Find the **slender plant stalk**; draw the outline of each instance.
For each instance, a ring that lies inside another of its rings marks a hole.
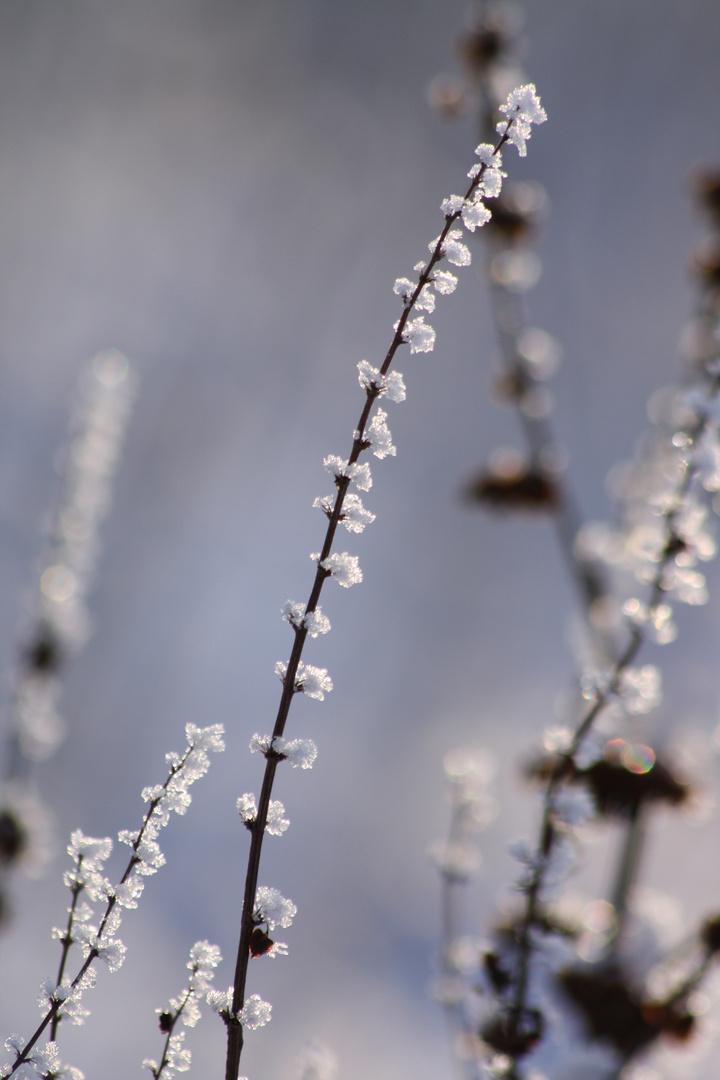
[[[260,861],[267,818],[277,766],[281,757],[270,750],[266,755],[266,763],[262,787],[255,818],[247,824],[251,833],[251,840],[246,873],[240,934],[234,978],[231,1014],[223,1014],[227,1029],[226,1080],[237,1080],[243,1044],[243,1027],[238,1015],[244,1006],[251,937],[254,927],[254,910]],[[446,216],[445,224],[425,268],[420,272],[417,285],[405,305],[379,373],[386,376],[398,349],[404,342],[405,327],[423,289],[432,279],[432,272],[443,257],[443,246],[453,225],[461,215],[461,210]],[[346,475],[336,477],[337,494],[318,561],[315,579],[305,611],[309,615],[316,610],[324,584],[331,572],[323,568],[323,562],[329,557],[351,477]],[[295,689],[295,680],[308,631],[302,624],[294,626],[295,636],[284,679],[283,688],[271,740],[283,735]],[[373,405],[381,390],[372,384],[366,391],[366,399],[357,426],[347,466],[352,466],[369,446],[364,436]],[[469,201],[481,183],[486,167],[483,163],[471,181],[464,198]],[[493,151],[496,155],[507,141],[511,120]]]
[[[151,800],[137,837],[133,843],[131,856],[117,888],[121,886],[127,881],[135,867],[142,859],[138,852],[143,840],[145,832],[155,809],[161,801],[175,775],[181,771],[194,749],[191,744],[180,760],[172,766],[169,774],[162,786],[161,793]],[[54,998],[37,1028],[17,1057],[7,1077],[12,1076],[27,1059],[38,1040],[50,1024],[53,1039],[61,1017],[60,1011],[65,999]],[[86,959],[70,984],[70,991],[75,990],[82,981],[85,975],[100,954],[98,948],[91,948]],[[74,896],[66,934],[63,940],[63,950],[60,967],[62,975],[70,945],[67,940],[72,930],[77,898]],[[108,900],[105,911],[99,924],[96,940],[100,940],[117,901],[114,893]]]
[[[507,1033],[511,1044],[518,1040],[527,1011],[530,960],[532,953],[532,931],[537,921],[540,908],[540,897],[556,836],[553,817],[554,797],[573,766],[576,755],[600,713],[614,695],[618,693],[624,672],[633,662],[645,640],[645,630],[637,624],[632,629],[625,649],[612,666],[606,688],[596,690],[594,700],[575,732],[570,747],[558,759],[550,775],[545,794],[536,865],[526,889],[526,905],[518,939],[518,972],[514,995],[507,1017]],[[685,498],[697,473],[692,453],[706,426],[706,419],[701,417],[688,435],[687,455],[672,507],[665,513],[665,543],[652,584],[649,605],[651,609],[657,605],[664,592],[663,583],[665,572],[677,552],[675,526]],[[709,397],[714,397],[720,388],[720,380],[716,376],[711,385]]]

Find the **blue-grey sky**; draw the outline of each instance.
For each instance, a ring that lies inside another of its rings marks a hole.
[[[247,839],[234,810],[236,796],[260,787],[260,763],[246,749],[252,733],[270,730],[279,692],[272,665],[290,649],[281,603],[306,597],[323,524],[311,501],[330,490],[321,458],[347,452],[361,402],[355,364],[383,357],[398,310],[391,283],[410,272],[441,228],[440,200],[461,189],[476,139],[471,121],[441,121],[426,105],[427,86],[436,73],[456,70],[453,46],[466,14],[457,0],[234,0],[0,0],[0,542],[0,669],[8,681],[41,523],[58,481],[52,469],[78,372],[100,348],[122,348],[138,369],[140,389],[91,605],[96,634],[69,673],[62,704],[70,735],[42,776],[43,793],[56,810],[59,849],[72,827],[100,836],[133,826],[141,811],[140,788],[162,778],[164,751],[182,748],[184,723],[226,725],[227,750],[163,840],[168,862],[124,924],[129,959],[118,976],[101,975],[88,1028],[67,1032],[67,1057],[90,1076],[124,1080],[160,1049],[153,1011],[181,987],[187,950],[198,937],[217,942],[226,958],[218,985],[231,982]],[[296,700],[291,734],[315,738],[320,752],[313,772],[282,774],[278,791],[293,824],[284,838],[268,840],[261,878],[299,904],[287,959],[253,965],[251,989],[274,1003],[273,1023],[248,1038],[245,1072],[253,1080],[290,1078],[304,1040],[320,1036],[335,1048],[344,1079],[450,1076],[442,1017],[425,992],[437,943],[438,886],[425,850],[445,826],[441,755],[456,744],[489,745],[501,759],[501,821],[482,838],[487,855],[476,899],[484,923],[511,868],[505,845],[529,827],[534,805],[513,778],[513,760],[554,716],[554,702],[573,671],[564,631],[573,600],[547,523],[489,519],[460,504],[461,483],[500,445],[519,444],[514,418],[488,401],[495,345],[479,272],[473,265],[431,319],[438,335],[434,354],[400,357],[409,400],[388,410],[398,458],[376,463],[368,503],[378,520],[345,546],[359,556],[366,580],[348,593],[328,584],[325,603],[334,631],[309,646],[307,659],[329,669],[336,687],[324,703]],[[547,0],[527,3],[527,73],[536,83],[550,120],[533,134],[525,161],[506,154],[511,177],[540,179],[552,204],[540,250],[545,273],[528,299],[532,321],[560,338],[566,359],[553,387],[558,422],[585,515],[608,515],[604,476],[646,426],[645,400],[677,372],[677,340],[694,303],[685,264],[702,231],[686,189],[693,163],[718,160],[720,9],[710,0]],[[16,925],[0,945],[2,1030],[27,1030],[35,1019],[36,986],[57,964],[49,932],[64,910],[59,855],[46,880],[18,886]],[[718,591],[708,605],[681,615],[679,641],[666,656],[669,698],[656,724],[713,730],[717,721]],[[672,867],[652,840],[647,874],[659,889],[692,879],[684,899],[701,912],[720,891],[716,855],[691,862],[686,832],[669,824]],[[220,1024],[208,1015],[195,1034],[196,1076],[219,1076],[225,1048]],[[691,833],[696,849],[716,852],[710,830]]]

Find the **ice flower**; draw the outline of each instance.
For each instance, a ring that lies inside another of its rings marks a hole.
[[[305,603],[287,600],[281,611],[282,618],[295,628],[304,628],[310,637],[314,638],[327,633],[331,628],[330,620],[323,614],[319,606],[312,612],[306,613]],[[348,498],[353,496],[346,496],[346,503]]]
[[[410,300],[414,291],[416,286],[412,281],[407,278],[397,278],[393,287],[393,292],[397,295],[401,297],[406,305]]]
[[[231,986],[226,991],[212,990],[207,993],[206,997],[206,1001],[211,1010],[219,1014],[225,1013],[229,1015],[231,1011],[233,994],[233,987]]]
[[[343,507],[338,519],[350,532],[361,533],[367,525],[374,521],[376,515],[366,509],[359,496],[352,493],[345,496]],[[313,508],[320,508],[329,519],[332,515],[335,501],[331,496],[317,497],[313,503]]]
[[[469,231],[474,231],[476,227],[481,227],[487,223],[491,218],[491,212],[480,200],[473,202],[466,202],[462,211],[462,219],[464,224]]]
[[[287,741],[282,737],[262,736],[255,733],[250,742],[250,749],[252,753],[259,751],[266,756],[271,753],[289,761],[292,766],[307,769],[311,768],[317,755],[317,747],[312,740],[298,739]]]
[[[243,1008],[238,1015],[242,1025],[250,1030],[254,1030],[265,1025],[270,1021],[272,1008],[271,1004],[262,1000],[259,995],[252,995],[246,1002]]]
[[[396,449],[392,442],[391,434],[387,424],[387,413],[379,407],[365,433],[365,437],[372,449],[373,454],[380,459],[390,456],[395,456]],[[429,351],[418,347],[411,351]],[[434,330],[432,333],[434,342]]]
[[[346,553],[333,553],[319,564],[322,568],[330,573],[342,587],[348,588],[357,583],[362,582],[363,576],[357,556],[352,556]],[[311,558],[317,559],[319,555],[312,555]]]
[[[290,823],[289,819],[285,817],[285,808],[283,804],[280,800],[271,800],[268,810],[266,825],[266,830],[268,834],[278,836],[283,834],[288,828]]]
[[[265,923],[271,932],[278,926],[284,929],[290,926],[297,912],[297,906],[291,901],[283,897],[276,888],[262,886],[257,889],[253,914],[253,918],[256,924]]]
[[[336,455],[330,455],[325,458],[323,463],[326,470],[332,474],[337,482],[341,478],[347,477],[353,481],[360,490],[368,491],[372,485],[372,479],[369,465],[365,463],[361,464],[357,463],[350,465],[342,458]]]
[[[282,747],[278,751],[283,757],[289,761],[292,767],[306,770],[311,768],[317,756],[317,749],[316,745],[312,740],[306,739],[295,739],[284,743]]]
[[[456,288],[458,279],[455,275],[448,271],[439,270],[435,270],[433,274],[433,283],[437,292],[442,295],[450,295]]]
[[[460,229],[454,229],[449,231],[447,237],[443,243],[442,248],[442,254],[453,264],[459,267],[469,266],[471,263],[471,255],[467,246],[461,242],[462,232]],[[437,242],[430,245],[431,250],[434,250]]]
[[[268,809],[265,830],[271,835],[281,835],[286,830],[290,823],[284,816],[285,810],[283,803],[279,800],[271,800]],[[237,809],[244,823],[249,826],[257,819],[257,807],[254,794],[246,793],[237,800]]]
[[[425,323],[424,316],[419,316],[406,324],[403,333],[403,341],[411,345],[411,353],[428,352],[433,351],[436,335],[435,331],[430,325]],[[459,243],[458,248],[465,247]],[[449,261],[455,261],[452,257]],[[469,261],[469,250],[468,252],[468,263]]]
[[[294,685],[295,692],[304,692],[308,697],[318,700],[324,700],[324,695],[332,690],[333,684],[326,670],[299,662],[297,668]],[[284,684],[286,680],[287,668],[286,662],[278,661],[275,666],[275,672]]]
[[[507,134],[508,141],[515,145],[521,157],[526,155],[526,140],[530,137],[532,124],[539,124],[545,122],[547,118],[545,111],[542,107],[533,84],[526,84],[515,89],[511,92],[505,105],[500,106],[500,111],[506,115],[508,122],[500,122],[496,128],[501,135]]]
[[[406,389],[402,374],[396,371],[390,372],[383,376],[378,369],[371,366],[368,361],[364,360],[358,363],[359,381],[361,387],[366,391],[374,387],[391,401],[398,403],[406,399]]]
[[[415,309],[421,311],[433,312],[435,308],[436,299],[434,294],[430,285],[426,283],[423,287],[415,303]]]

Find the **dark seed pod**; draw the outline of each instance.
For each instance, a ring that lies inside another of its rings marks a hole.
[[[250,952],[253,957],[258,957],[263,955],[271,949],[274,943],[267,933],[259,927],[255,927],[250,937]]]
[[[173,1017],[171,1013],[167,1012],[162,1012],[159,1016],[159,1023],[158,1025],[161,1032],[168,1033],[171,1031],[173,1024]]]

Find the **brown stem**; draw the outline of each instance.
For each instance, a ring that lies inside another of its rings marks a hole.
[[[555,794],[573,765],[575,756],[608,700],[619,691],[623,673],[634,660],[645,640],[643,627],[635,625],[631,630],[626,648],[612,666],[610,679],[605,689],[596,691],[595,699],[576,731],[569,749],[559,757],[550,775],[545,795],[539,842],[537,864],[526,890],[526,907],[518,939],[518,964],[515,991],[508,1015],[508,1032],[511,1043],[517,1040],[526,1013],[530,961],[532,953],[532,931],[537,922],[540,904],[540,896],[554,842],[553,803]],[[658,604],[664,592],[665,571],[676,554],[674,543],[676,539],[675,527],[683,502],[697,473],[697,468],[692,453],[706,426],[706,419],[700,418],[688,435],[690,454],[684,464],[683,474],[677,488],[672,506],[665,514],[666,537],[657,570],[653,579],[649,604],[651,608]],[[720,388],[720,378],[715,378],[711,384],[709,397],[715,396]]]
[[[226,1080],[237,1080],[243,1044],[242,1022],[237,1018],[244,1005],[250,950],[250,937],[255,926],[254,910],[260,861],[268,811],[279,757],[270,750],[266,755],[266,764],[256,817],[249,825],[251,840],[246,873],[240,933],[235,970],[231,1011],[224,1015],[227,1031]],[[382,377],[387,374],[398,348],[404,343],[404,331],[422,290],[432,279],[432,270],[444,256],[443,247],[450,230],[460,216],[460,210],[445,217],[445,224],[426,266],[420,273],[416,287],[405,304],[379,372]],[[351,477],[339,475],[336,479],[337,495],[329,520],[312,590],[306,608],[306,614],[316,610],[324,583],[330,574],[321,564],[329,557]],[[283,736],[293,695],[297,690],[295,681],[307,634],[305,627],[301,624],[295,627],[295,636],[284,679],[284,683],[272,738]],[[380,392],[377,387],[371,386],[367,391],[347,465],[354,465],[369,445],[363,438],[373,405]],[[481,183],[486,167],[483,163],[471,181],[464,198],[470,200]],[[507,141],[511,120],[493,152],[497,154]]]

